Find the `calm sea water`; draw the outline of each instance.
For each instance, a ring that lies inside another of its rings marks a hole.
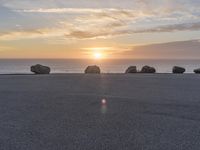
[[[140,70],[142,66],[147,65],[154,66],[156,69],[158,73],[170,73],[174,65],[182,66],[186,68],[186,72],[188,73],[192,73],[195,68],[200,68],[200,60],[146,60],[142,59],[138,60],[129,60],[125,59],[115,60],[94,60],[72,59],[28,59],[30,60],[24,59],[0,59],[0,74],[5,74],[26,73],[30,73],[30,67],[31,65],[40,64],[46,65],[51,67],[52,73],[83,73],[85,68],[89,65],[96,65],[100,66],[103,73],[124,73],[127,67],[133,65],[137,66]]]

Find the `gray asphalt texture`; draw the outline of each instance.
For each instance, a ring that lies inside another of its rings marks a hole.
[[[79,74],[59,74],[55,75],[0,75],[0,150],[200,150],[200,75],[190,74],[181,75],[165,74],[156,74],[152,75],[144,74],[135,74],[131,75],[115,74],[89,75]],[[104,105],[100,101],[105,98],[108,104]]]

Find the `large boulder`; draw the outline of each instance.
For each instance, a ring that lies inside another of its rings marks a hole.
[[[36,74],[49,74],[51,70],[50,71],[50,67],[45,66],[38,64],[37,65],[31,66],[31,72],[35,73]]]
[[[130,68],[129,66],[125,72],[126,74],[131,73],[137,73],[137,67],[135,66],[130,66]]]
[[[200,74],[200,68],[197,69],[196,70],[195,68],[194,73],[199,74]]]
[[[148,66],[144,66],[144,68],[143,66],[140,72],[141,73],[156,73],[156,69],[153,67]]]
[[[99,67],[95,65],[93,66],[89,66],[85,69],[85,73],[88,74],[100,74],[101,72]]]
[[[176,74],[182,74],[187,70],[185,68],[177,66],[174,66],[172,72]]]

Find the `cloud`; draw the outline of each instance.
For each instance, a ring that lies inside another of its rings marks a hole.
[[[3,52],[9,50],[13,50],[14,48],[10,46],[0,46],[0,52]]]
[[[134,17],[140,20],[145,19],[147,19],[153,21],[169,20],[178,21],[189,21],[197,19],[199,19],[200,9],[191,7],[188,8],[184,5],[170,5],[169,7],[163,4],[165,6],[164,8],[161,4],[162,7],[159,6],[154,8],[154,7],[149,6],[132,8],[114,8],[116,7],[108,8],[61,8],[57,7],[53,8],[44,8],[24,9],[14,9],[14,11],[21,13],[38,14],[36,13],[45,14],[60,14],[71,15],[69,14],[84,16],[82,15],[86,15],[90,16],[95,15],[101,17],[112,17],[113,14],[113,18],[128,17]]]
[[[13,40],[26,39],[43,38],[54,37],[59,36],[63,34],[63,30],[46,28],[42,28],[44,29],[36,29],[22,30],[18,31],[2,32],[0,34],[0,40],[4,41],[9,40]]]
[[[101,13],[105,11],[118,11],[118,10],[113,8],[103,9],[86,8],[47,8],[49,9],[45,8],[41,8],[37,9],[28,9],[16,10],[14,11],[20,12],[35,13]]]
[[[107,24],[98,28],[96,26],[88,25],[87,28],[82,27],[78,27],[72,24],[69,24],[63,27],[57,28],[47,28],[37,29],[27,30],[13,31],[0,33],[0,40],[14,40],[30,38],[41,38],[58,37],[62,37],[66,39],[88,39],[105,38],[109,38],[114,36],[129,35],[143,33],[155,33],[168,32],[187,31],[191,31],[200,30],[200,22],[193,23],[179,24],[172,25],[158,26],[154,28],[142,29],[135,30],[129,29],[130,30],[124,29],[126,30],[122,29],[127,25],[118,21],[109,21],[111,22],[106,22]]]
[[[145,29],[131,30],[133,29],[125,30],[118,30],[118,27],[117,30],[114,30],[115,26],[113,26],[113,30],[109,30],[110,28],[107,30],[102,30],[98,29],[94,31],[96,32],[82,31],[73,31],[67,35],[65,36],[69,37],[72,37],[80,39],[91,38],[109,37],[112,36],[126,35],[129,34],[129,35],[141,33],[155,33],[168,32],[185,31],[191,31],[200,30],[200,22],[196,22],[198,23],[193,23],[179,24],[171,25],[159,26],[152,28]]]
[[[25,24],[20,29],[22,30],[11,30],[8,32],[0,33],[0,40],[10,40],[32,38],[36,38],[63,37],[63,39],[87,39],[106,38],[110,38],[114,36],[129,35],[137,34],[142,33],[160,33],[165,32],[188,31],[200,30],[200,22],[189,23],[185,22],[182,23],[182,18],[186,18],[188,14],[188,18],[192,18],[193,14],[184,11],[182,12],[178,11],[174,9],[170,14],[164,12],[157,13],[157,9],[150,11],[129,9],[109,8],[35,8],[33,9],[20,9],[14,10],[20,13],[25,13],[25,15],[33,14],[36,15],[34,18],[40,17],[40,20],[48,16],[52,13],[60,16],[52,16],[52,18],[47,20],[45,26],[44,24],[40,26],[40,22],[43,21],[34,22],[34,24],[38,24],[37,27],[33,27],[33,29],[26,28]],[[138,0],[137,3],[141,3],[145,5],[149,5],[149,1],[144,0],[140,1]],[[36,13],[49,14],[46,16],[41,16]],[[181,23],[177,23],[177,17],[178,15]],[[59,15],[62,13],[66,13],[67,17],[62,17],[66,15]],[[55,18],[55,24],[50,24],[52,23]],[[167,25],[159,25],[162,24],[166,24],[165,21],[167,22]],[[198,15],[194,15],[195,16],[198,18]],[[52,20],[48,23],[48,20]],[[192,19],[196,19],[195,17]],[[171,13],[174,12],[175,14]],[[175,19],[175,21],[172,20]]]
[[[200,22],[195,22],[197,23],[186,23],[180,24],[168,25],[162,26],[155,28],[147,30],[144,30],[144,32],[167,32],[180,31],[191,30],[189,31],[194,30],[199,30],[200,28]]]
[[[193,23],[184,23],[180,24],[164,25],[151,28],[144,29],[134,30],[123,30],[118,32],[117,34],[126,34],[141,33],[153,33],[157,32],[155,33],[162,32],[168,32],[183,31],[191,31],[200,30],[200,22],[197,22]]]
[[[200,53],[199,49],[200,45],[200,41],[198,40],[190,40],[188,41],[178,41],[166,43],[153,44],[147,45],[142,45],[133,47],[128,50],[130,51],[122,52],[120,55],[131,58],[133,57],[138,58],[155,58],[174,59],[179,59],[190,58],[197,59],[200,57]]]
[[[59,36],[65,39],[85,39],[108,38],[115,36],[126,35],[130,35],[142,33],[156,33],[182,31],[188,31],[199,30],[199,23],[191,23],[200,19],[200,9],[196,6],[199,6],[196,1],[178,0],[132,0],[134,1],[126,0],[122,1],[118,0],[109,3],[105,0],[99,2],[91,0],[86,1],[78,0],[71,1],[57,0],[51,0],[47,1],[39,0],[32,1],[28,0],[20,0],[22,1],[12,0],[8,1],[4,0],[0,0],[1,4],[5,7],[10,9],[17,14],[21,14],[17,17],[17,24],[22,24],[21,31],[9,27],[9,32],[0,34],[0,39],[11,39],[34,38],[46,38],[55,36],[55,37]],[[21,15],[23,18],[19,22]],[[29,31],[31,27],[33,31]],[[9,21],[6,21],[6,26]]]
[[[108,36],[117,29],[123,28],[123,27],[127,26],[130,21],[136,17],[130,12],[126,10],[108,9],[104,10],[98,9],[100,10],[86,9],[67,9],[67,11],[77,12],[81,12],[83,11],[88,13],[88,11],[95,12],[90,14],[78,16],[73,20],[65,21],[61,21],[57,23],[54,27],[49,28],[44,28],[26,29],[24,26],[20,28],[22,30],[15,30],[7,32],[0,33],[0,39],[3,40],[21,39],[28,38],[46,38],[56,36],[60,36],[64,38],[73,39],[89,39],[106,37]]]

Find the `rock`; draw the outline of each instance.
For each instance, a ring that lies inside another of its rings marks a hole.
[[[38,64],[37,65],[31,66],[31,72],[35,73],[36,74],[49,74],[51,70],[50,69],[49,67]]]
[[[125,72],[126,74],[131,73],[137,73],[137,67],[135,66],[132,66],[128,67],[128,68]]]
[[[196,70],[195,68],[194,73],[199,74],[200,74],[200,68],[197,69]]]
[[[101,72],[99,67],[95,65],[93,66],[89,66],[85,69],[85,73],[88,74],[100,74],[100,72]]]
[[[148,66],[144,66],[140,72],[141,73],[156,73],[156,69],[153,67]]]
[[[174,66],[172,72],[176,74],[181,74],[185,72],[186,71],[185,68],[177,66]]]

